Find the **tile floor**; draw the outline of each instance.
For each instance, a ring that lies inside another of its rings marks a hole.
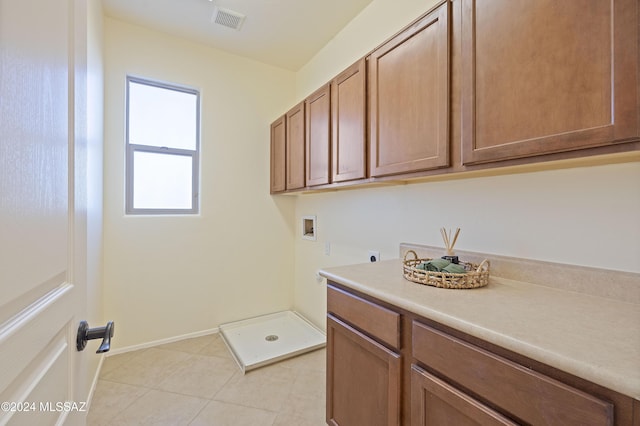
[[[149,425],[282,426],[325,426],[325,348],[242,374],[220,337],[216,334],[107,357],[104,362],[88,415],[88,425]]]

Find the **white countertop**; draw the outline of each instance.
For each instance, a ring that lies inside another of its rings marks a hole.
[[[402,277],[402,260],[390,260],[379,262],[327,268],[320,271],[320,275],[330,280],[453,328],[634,398],[640,401],[640,305],[491,276],[488,287],[468,290],[441,289],[409,282]]]

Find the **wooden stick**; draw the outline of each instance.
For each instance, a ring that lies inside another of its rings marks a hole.
[[[453,241],[451,245],[451,249],[453,250],[453,246],[454,247],[457,240],[458,236],[460,232],[460,228],[457,228],[456,231]]]
[[[456,231],[454,235],[453,240],[451,240],[451,230],[447,231],[443,226],[440,230],[445,246],[447,255],[454,255],[453,247],[454,247],[460,232],[460,228],[456,228]]]
[[[440,229],[443,240],[445,244],[445,247],[448,253],[449,250],[449,242],[447,234],[445,228],[442,228]]]

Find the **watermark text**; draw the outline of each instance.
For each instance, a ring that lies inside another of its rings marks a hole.
[[[71,412],[75,411],[79,412],[83,412],[87,411],[87,402],[63,401],[48,401],[44,402],[42,401],[38,402],[32,401],[21,401],[17,402],[11,401],[5,401],[0,404],[0,410],[3,412]]]

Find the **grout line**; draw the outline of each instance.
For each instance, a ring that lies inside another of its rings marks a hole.
[[[235,402],[232,402],[216,399],[224,389],[228,389],[237,374],[242,376],[240,371],[237,370],[231,374],[211,397],[206,397],[191,395],[169,390],[160,389],[159,386],[162,381],[145,385],[140,385],[125,383],[111,379],[98,378],[98,382],[108,382],[120,385],[130,386],[143,391],[138,397],[132,400],[110,419],[111,423],[124,411],[130,408],[151,391],[173,394],[205,401],[204,405],[187,420],[187,424],[192,424],[210,404],[214,401],[218,403],[230,405],[249,410],[259,410],[263,412],[273,414],[274,424],[281,415],[288,415],[302,419],[306,419],[284,411],[286,405],[282,405],[279,409],[256,407]],[[215,342],[215,340],[201,347],[198,352],[185,352],[177,348],[157,348],[163,351],[185,354],[189,356],[185,360],[179,361],[171,365],[179,367],[182,364],[188,364],[194,356],[201,356],[233,362],[232,358],[227,347],[223,345],[226,350],[226,354],[205,354],[200,352]],[[291,399],[293,392],[293,386],[300,376],[300,369],[309,369],[309,366],[305,367],[304,364],[297,364],[293,366],[285,366],[289,359],[268,366],[262,367],[266,370],[273,366],[279,366],[291,371],[288,375],[287,381],[292,385],[287,394],[287,399]],[[143,361],[144,353],[147,348],[140,348],[139,351],[143,358],[135,357],[136,360]],[[309,360],[310,365],[316,365]],[[215,339],[222,339],[219,336]],[[300,356],[302,357],[309,354],[305,354]],[[312,371],[317,371],[313,367]]]

